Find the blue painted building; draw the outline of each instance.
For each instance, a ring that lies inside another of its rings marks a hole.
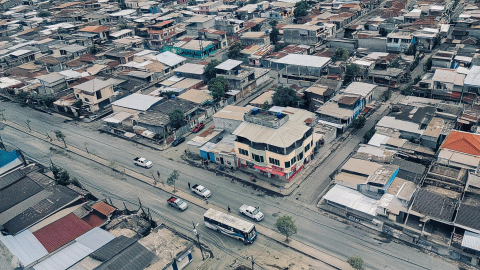
[[[200,149],[200,155],[203,159],[216,163],[216,161],[215,154],[210,150],[214,149],[217,144],[216,143],[206,142]]]

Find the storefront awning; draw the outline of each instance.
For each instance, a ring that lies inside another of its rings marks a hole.
[[[262,171],[267,172],[271,174],[277,175],[281,177],[285,176],[285,173],[283,172],[276,171],[272,169],[267,167],[263,167],[255,165],[254,164],[254,168]]]

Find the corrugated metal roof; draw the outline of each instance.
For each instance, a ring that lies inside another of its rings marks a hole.
[[[77,237],[88,231],[92,228],[89,224],[84,221],[76,216],[76,215],[72,213],[52,223],[33,233],[40,242],[46,248],[49,253],[59,248],[64,245],[73,240]]]
[[[312,67],[323,68],[331,59],[326,57],[322,57],[309,55],[295,54],[288,54],[287,56],[280,58],[282,59],[274,60],[273,62],[290,65],[294,65]]]
[[[121,235],[122,236],[117,237],[94,252],[90,255],[93,258],[100,261],[107,261],[109,260],[126,248],[136,242],[136,239],[132,238],[129,238],[125,236]]]
[[[137,93],[134,93],[114,102],[111,104],[113,105],[130,109],[141,111],[145,111],[162,100],[164,98],[160,97],[155,97],[141,94]]]
[[[115,211],[115,208],[109,205],[102,201],[96,203],[91,207],[94,209],[106,216],[107,216]]]
[[[113,270],[111,269],[120,270],[142,270],[146,268],[158,260],[155,254],[150,251],[146,248],[137,242],[136,242],[106,262],[99,266],[93,269],[96,270]]]
[[[352,209],[374,216],[376,216],[377,200],[369,198],[357,191],[340,185],[336,185],[331,189],[330,189],[324,197],[325,200],[333,202],[339,205],[345,206]]]
[[[75,243],[72,244],[61,250],[45,260],[32,267],[36,270],[64,270],[70,267],[78,262],[90,254],[103,246],[114,239],[115,236],[99,228],[95,228],[77,238]]]
[[[115,237],[114,235],[104,230],[97,227],[98,228],[93,228],[93,229],[80,236],[76,239],[76,242],[81,244],[91,249],[93,251],[92,252],[100,248],[106,244],[114,239]]]
[[[466,248],[473,249],[473,250],[480,251],[480,234],[474,233],[469,231],[465,231],[465,234],[464,234],[461,246]]]
[[[356,94],[365,97],[376,87],[376,85],[367,83],[359,82],[352,82],[344,91],[345,94]]]
[[[241,64],[242,64],[242,61],[229,59],[224,62],[220,64],[215,67],[216,69],[227,70],[227,71],[232,69]]]
[[[28,265],[45,256],[49,253],[28,229],[15,236],[2,236],[0,233],[0,240],[10,251],[24,266]]]
[[[0,189],[2,189],[7,186],[21,179],[24,175],[24,173],[20,170],[16,170],[0,178]]]

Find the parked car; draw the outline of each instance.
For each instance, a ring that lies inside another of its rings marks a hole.
[[[167,201],[169,206],[178,208],[179,209],[182,211],[186,210],[188,206],[187,203],[181,199],[173,196]]]
[[[195,128],[193,130],[194,133],[196,133],[203,129],[205,126],[205,124],[203,123],[199,123],[201,124],[197,124]]]
[[[262,212],[261,212],[256,208],[252,206],[247,206],[249,205],[243,204],[239,209],[240,212],[246,216],[251,218],[257,221],[259,221],[263,220],[264,216]]]
[[[138,157],[134,158],[133,162],[136,166],[140,166],[146,168],[151,168],[153,166],[153,162],[150,161],[145,158],[141,157]]]
[[[205,198],[207,198],[211,196],[211,192],[206,188],[203,186],[196,184],[192,186],[191,189],[193,192]]]
[[[172,144],[173,146],[177,146],[186,140],[185,139],[184,137],[180,137],[176,139]]]

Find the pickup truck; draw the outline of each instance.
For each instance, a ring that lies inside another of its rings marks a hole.
[[[153,163],[142,157],[135,157],[133,161],[134,165],[139,166],[146,168],[151,168],[153,165]]]
[[[262,212],[261,212],[256,208],[252,206],[247,206],[249,205],[243,204],[239,209],[240,212],[246,216],[251,218],[257,221],[259,221],[263,220],[264,216]]]
[[[198,195],[203,196],[201,197],[207,198],[211,196],[211,192],[206,188],[203,186],[196,184],[191,187],[191,190]]]
[[[167,200],[169,206],[178,208],[179,209],[182,211],[186,210],[188,206],[187,203],[182,200],[183,199],[177,198],[172,196],[168,201]]]

